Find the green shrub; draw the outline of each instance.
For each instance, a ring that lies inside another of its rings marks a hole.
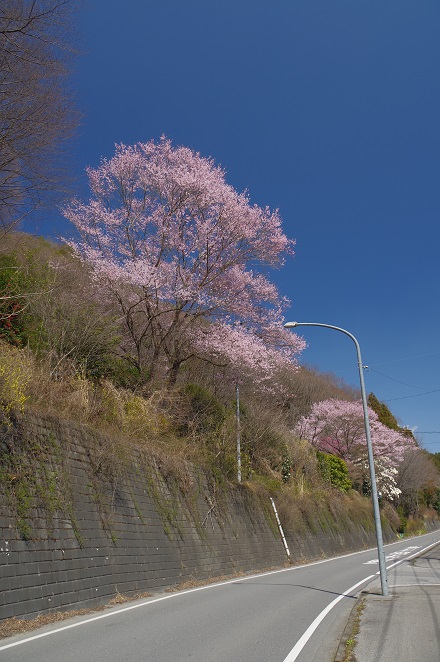
[[[346,492],[352,488],[352,484],[348,474],[348,470],[347,465],[343,459],[331,454],[329,454],[318,451],[317,454],[319,470],[323,479],[342,492]]]
[[[397,511],[400,521],[397,530],[398,533],[402,535],[405,534],[407,525],[408,523],[408,517],[406,513],[404,508],[402,506],[398,506]]]

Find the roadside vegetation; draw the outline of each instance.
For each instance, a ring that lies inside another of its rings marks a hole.
[[[128,449],[133,445],[158,454],[168,462],[188,461],[211,472],[225,489],[237,480],[236,449],[237,425],[234,380],[211,363],[193,356],[180,371],[174,385],[169,384],[166,365],[153,381],[140,373],[127,357],[126,330],[117,305],[98,296],[96,286],[86,266],[72,254],[72,249],[12,231],[3,239],[0,257],[0,285],[6,296],[0,304],[0,405],[4,425],[12,424],[15,414],[29,410],[54,414],[92,426],[114,442],[108,444],[109,463],[116,445]],[[297,507],[320,526],[325,526],[327,508],[335,499],[348,510],[370,495],[357,391],[333,377],[299,365],[292,371],[279,371],[279,385],[273,391],[258,388],[258,373],[240,379],[240,427],[243,481],[251,489],[262,489],[278,496],[280,509],[286,519],[293,516]],[[393,528],[401,534],[413,534],[424,530],[424,518],[435,519],[440,507],[438,458],[419,448],[411,433],[400,428],[389,410],[371,394],[370,401],[373,434],[380,432],[376,446],[381,448],[377,461],[379,488],[383,492],[382,507]],[[12,456],[22,451],[2,445],[2,466],[17,469]],[[8,490],[12,482],[2,473],[1,489]]]
[[[305,340],[283,327],[283,314],[290,304],[270,277],[294,253],[295,242],[284,234],[279,211],[252,204],[247,193],[238,193],[227,183],[225,172],[214,161],[166,139],[116,147],[115,155],[87,172],[90,190],[88,200],[69,199],[65,149],[79,121],[67,81],[73,59],[72,30],[77,1],[6,0],[0,13],[0,114],[2,153],[0,168],[0,409],[2,427],[0,488],[17,497],[22,475],[31,475],[32,454],[26,459],[7,431],[30,409],[72,419],[102,432],[109,441],[107,462],[119,461],[115,448],[128,449],[133,445],[158,454],[173,466],[184,460],[209,470],[225,488],[237,480],[236,440],[239,433],[241,443],[242,479],[249,488],[267,490],[284,498],[286,518],[297,506],[325,527],[325,510],[337,499],[347,508],[370,494],[359,393],[336,378],[300,364]],[[369,402],[383,510],[396,531],[409,534],[423,529],[424,518],[435,517],[440,509],[439,459],[420,449],[410,431],[402,429],[388,408],[371,394]],[[61,200],[72,231],[61,245],[18,232],[22,219],[35,220],[37,211],[54,208]],[[236,409],[237,386],[240,394],[239,426]],[[47,449],[32,449],[43,459]],[[23,491],[23,509],[30,495]]]

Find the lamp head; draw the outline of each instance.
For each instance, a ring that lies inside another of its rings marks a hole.
[[[288,322],[284,324],[284,328],[293,328],[297,326],[299,324],[296,322]]]

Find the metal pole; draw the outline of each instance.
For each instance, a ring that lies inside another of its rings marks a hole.
[[[353,335],[344,329],[332,325],[317,323],[307,323],[289,322],[284,325],[287,328],[294,328],[298,326],[315,326],[333,329],[341,332],[350,337],[353,341],[356,347],[363,407],[365,431],[366,435],[372,499],[374,515],[379,566],[382,592],[382,596],[388,596],[388,591],[387,574],[384,549],[378,497],[373,454],[370,430],[368,410],[363,371],[363,367],[359,343]]]
[[[239,390],[239,385],[236,381],[236,411],[237,433],[237,439],[236,443],[237,449],[237,477],[238,483],[241,483],[242,478],[241,471],[241,441],[240,418],[240,413]]]

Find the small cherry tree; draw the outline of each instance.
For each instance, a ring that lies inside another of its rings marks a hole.
[[[309,415],[301,418],[294,430],[295,435],[308,441],[320,451],[335,454],[358,468],[364,478],[368,483],[367,470],[368,466],[363,408],[361,401],[352,402],[343,400],[329,399],[314,404]],[[417,446],[414,439],[391,429],[379,422],[377,414],[370,408],[368,408],[369,423],[379,489],[390,498],[395,498],[400,492],[396,485],[397,469],[408,450],[416,450]]]
[[[129,358],[140,373],[145,371],[152,380],[161,364],[166,368],[170,385],[175,384],[181,364],[193,357],[244,370],[258,369],[263,381],[273,377],[277,370],[293,362],[304,346],[302,339],[282,329],[282,311],[288,303],[262,270],[281,266],[286,256],[293,253],[293,242],[283,234],[279,212],[251,205],[246,193],[238,193],[226,183],[224,171],[213,162],[184,147],[175,147],[164,137],[158,142],[138,143],[133,146],[117,145],[114,158],[102,161],[98,169],[87,169],[92,196],[86,204],[75,199],[64,212],[74,225],[82,239],[67,241],[77,256],[88,265],[103,294],[113,296],[121,309],[130,341]]]

